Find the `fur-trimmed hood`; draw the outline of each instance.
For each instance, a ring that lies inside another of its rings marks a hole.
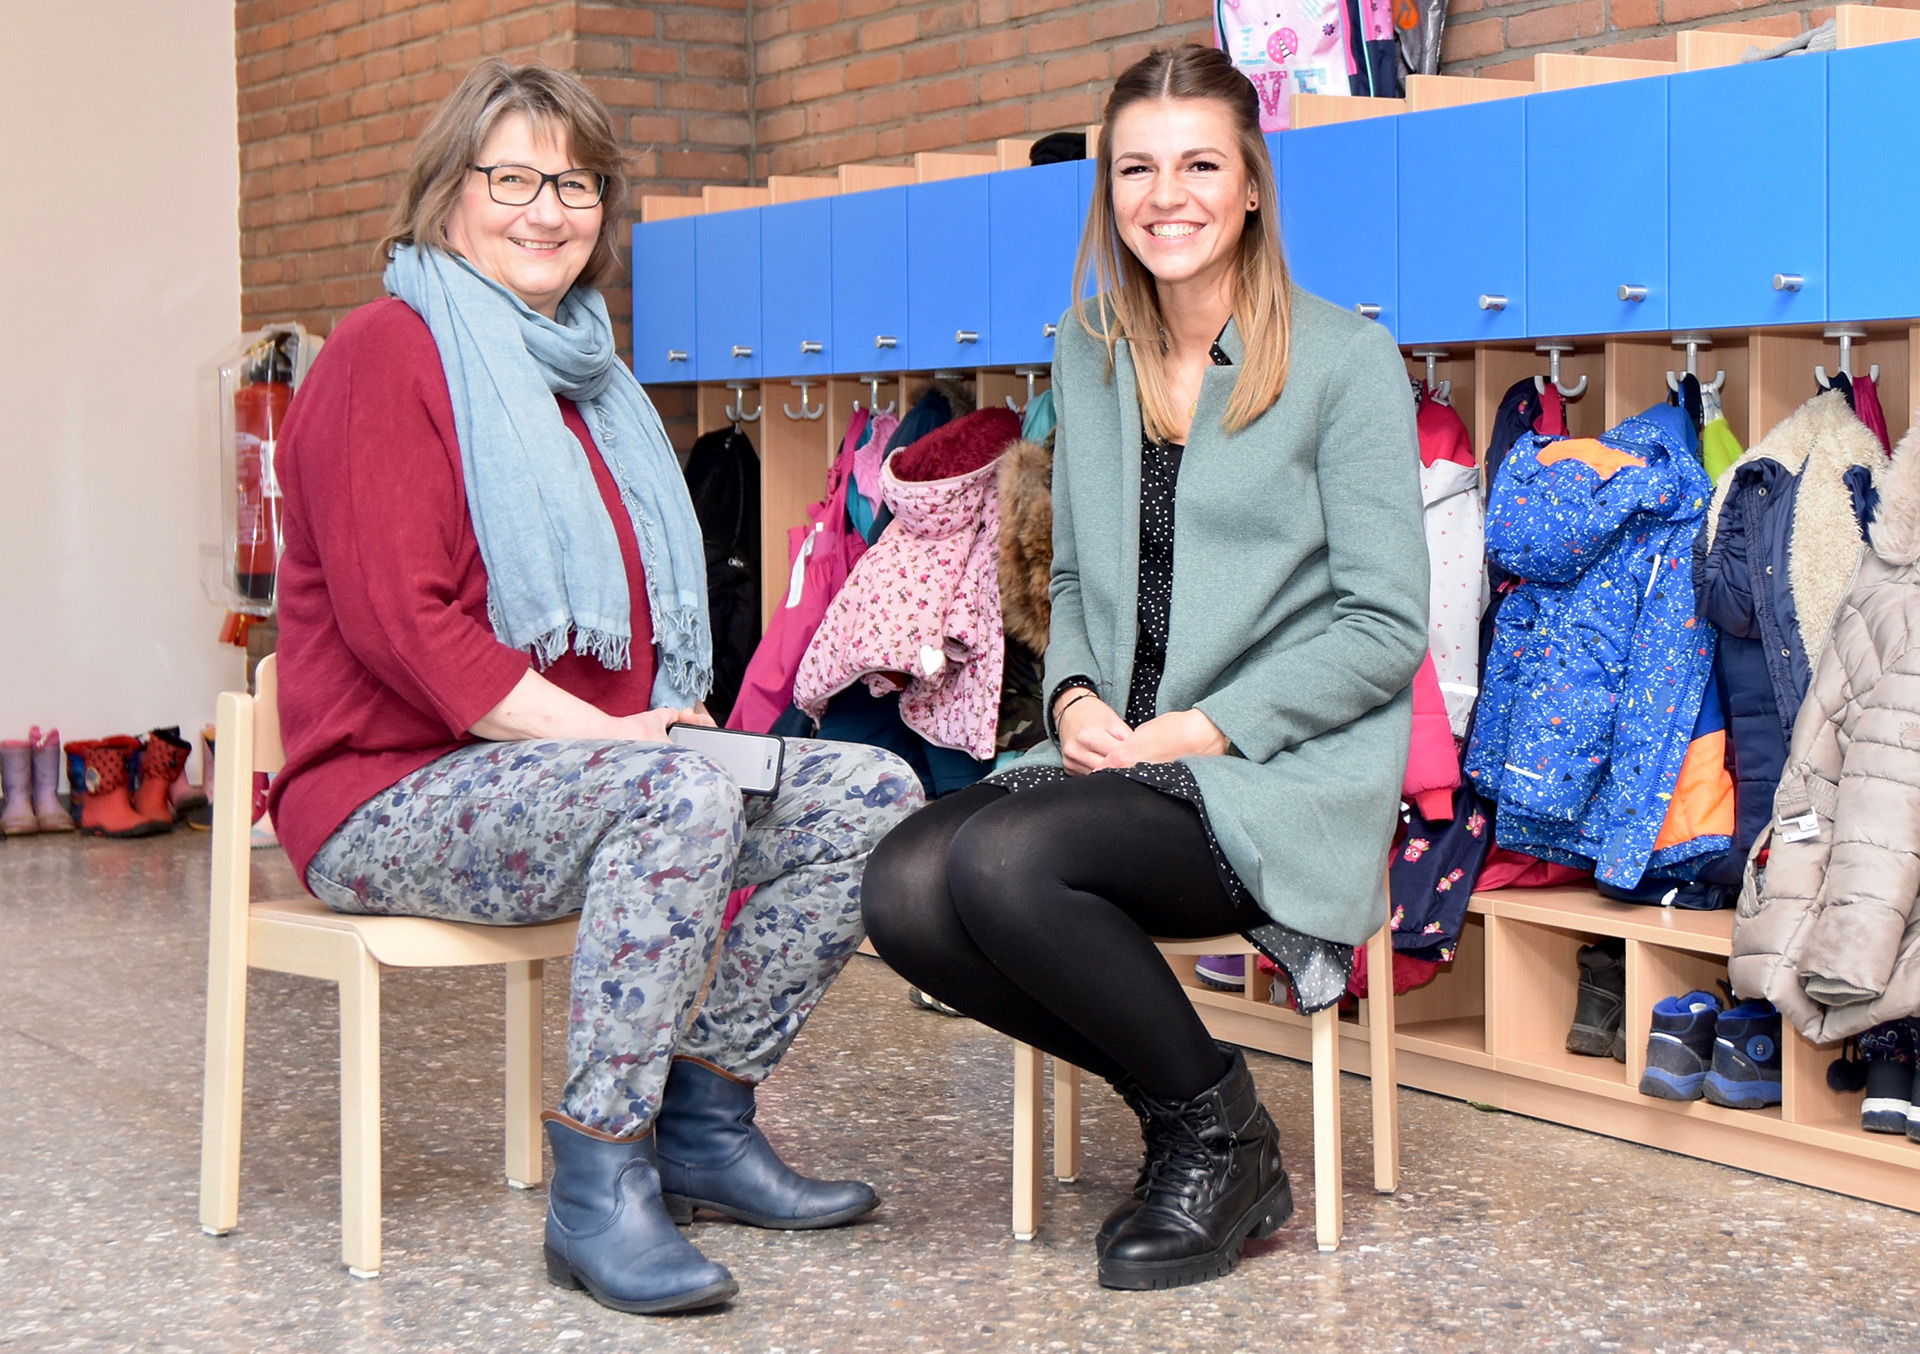
[[[1891,461],[1877,479],[1880,496],[1876,518],[1870,529],[1870,540],[1875,553],[1890,564],[1905,565],[1920,560],[1920,424],[1908,431],[1893,451]]]
[[[1723,505],[1743,466],[1762,460],[1774,461],[1799,478],[1789,556],[1789,580],[1802,641],[1809,663],[1817,658],[1836,610],[1851,580],[1860,545],[1859,520],[1846,476],[1851,467],[1864,467],[1877,485],[1888,460],[1876,437],[1854,414],[1841,391],[1834,390],[1813,398],[1778,424],[1719,479],[1707,518],[1708,547],[1712,546]]]
[[[1038,655],[1047,649],[1050,618],[1049,581],[1053,550],[1052,497],[1053,438],[1038,443],[1022,439],[1012,444],[998,462],[1000,513],[998,572],[1005,631]]]

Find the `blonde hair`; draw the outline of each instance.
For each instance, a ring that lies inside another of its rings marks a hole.
[[[516,112],[525,116],[537,132],[548,134],[565,147],[574,167],[599,173],[604,181],[599,236],[578,281],[600,287],[618,278],[620,267],[615,248],[628,190],[624,161],[604,104],[575,76],[538,63],[514,67],[495,57],[478,64],[435,112],[414,147],[402,196],[377,253],[383,267],[397,244],[423,244],[451,251],[445,226],[484,143],[502,116]]]
[[[1227,109],[1259,206],[1248,213],[1238,252],[1232,317],[1245,348],[1223,424],[1230,433],[1244,429],[1277,401],[1287,380],[1291,325],[1290,276],[1280,242],[1278,200],[1268,149],[1260,127],[1258,93],[1225,53],[1210,47],[1179,45],[1157,47],[1119,76],[1106,103],[1097,152],[1098,183],[1074,268],[1075,315],[1088,334],[1106,343],[1110,375],[1118,339],[1129,340],[1147,435],[1164,439],[1180,426],[1167,379],[1165,326],[1153,275],[1118,238],[1112,201],[1113,129],[1118,113],[1139,102],[1180,99],[1215,100]],[[1091,317],[1086,293],[1089,272],[1098,286]]]

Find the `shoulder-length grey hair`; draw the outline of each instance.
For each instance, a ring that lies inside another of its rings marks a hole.
[[[603,286],[615,279],[620,271],[615,245],[628,191],[623,158],[604,105],[578,78],[540,63],[514,67],[495,57],[476,66],[437,110],[416,142],[403,193],[377,254],[383,268],[396,244],[419,243],[450,251],[445,226],[482,146],[501,117],[514,111],[525,115],[536,131],[547,133],[566,147],[573,166],[600,174],[605,184],[600,232],[579,281],[590,286]]]

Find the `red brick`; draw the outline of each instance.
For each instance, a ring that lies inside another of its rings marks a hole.
[[[690,82],[662,83],[659,92],[659,106],[713,112],[727,112],[744,113],[746,109],[746,92],[743,86],[731,83],[711,84]]]
[[[965,134],[964,118],[958,114],[929,120],[915,120],[904,127],[905,152],[910,153],[926,150],[937,150],[950,148],[960,144]]]
[[[959,41],[919,45],[903,54],[903,77],[909,80],[958,69],[961,63],[963,48]]]
[[[1039,91],[1041,83],[1041,69],[1035,64],[1020,64],[981,74],[978,78],[979,100],[984,103],[1028,96]]]
[[[745,26],[742,18],[700,11],[668,13],[662,25],[662,35],[666,40],[676,42],[745,43]]]
[[[836,65],[822,69],[796,72],[792,78],[792,97],[794,104],[805,105],[816,100],[844,92],[847,87],[845,67]]]
[[[965,134],[967,142],[984,143],[1003,137],[1017,136],[1027,131],[1027,111],[1024,104],[1014,103],[988,108],[978,109],[968,113],[965,120]]]
[[[876,91],[860,98],[857,103],[857,122],[871,127],[912,117],[916,111],[916,96],[920,100],[918,112],[936,111],[936,106],[929,106],[924,101],[927,91],[902,85]],[[949,103],[937,105],[938,110],[956,105]],[[967,98],[961,102],[971,101],[970,89]]]
[[[978,5],[969,0],[946,0],[921,9],[919,13],[919,28],[922,38],[969,32],[979,27]]]
[[[858,47],[857,33],[851,26],[808,35],[805,40],[805,62],[810,65],[838,60],[854,53]]]
[[[1790,13],[1742,20],[1722,21],[1713,24],[1713,31],[1720,32],[1747,33],[1762,37],[1787,38],[1804,31],[1802,15]]]
[[[788,35],[760,45],[755,54],[756,71],[761,74],[768,74],[791,70],[801,65],[805,57],[806,41],[802,35]]]
[[[897,14],[862,25],[859,31],[859,45],[861,50],[872,51],[900,45],[913,41],[919,34],[917,15],[911,13]]]
[[[1673,24],[1687,23],[1709,17],[1738,12],[1767,4],[1771,0],[1663,0],[1663,18],[1666,23]]]
[[[1081,14],[1048,21],[1034,25],[1024,30],[1028,53],[1038,54],[1063,50],[1085,45],[1091,40],[1091,24],[1089,15]]]
[[[606,34],[640,38],[653,38],[656,33],[656,16],[648,11],[619,6],[587,4],[579,6],[575,13],[576,31],[593,34]]]
[[[1612,57],[1677,62],[1678,46],[1676,35],[1669,34],[1664,36],[1655,36],[1602,45],[1593,49],[1594,54]]]
[[[660,43],[634,43],[626,52],[627,68],[633,72],[651,75],[668,75],[681,73],[680,48]],[[575,73],[585,74],[584,69]]]
[[[943,111],[972,104],[975,100],[974,82],[970,77],[962,76],[943,80],[923,83],[917,88],[917,110],[922,114]]]
[[[1474,59],[1502,51],[1506,46],[1500,20],[1491,18],[1462,25],[1448,24],[1443,32],[1442,59],[1445,63]]]
[[[1035,102],[1029,110],[1029,129],[1036,131],[1045,131],[1067,128],[1083,127],[1099,119],[1099,95],[1089,92],[1064,96]]]
[[[1108,57],[1103,50],[1060,58],[1045,63],[1042,74],[1043,89],[1051,91],[1094,82],[1104,82],[1110,75]]]
[[[982,33],[967,40],[965,51],[967,66],[977,67],[1011,59],[1020,56],[1024,50],[1023,39],[1018,31],[1001,30]]]
[[[740,81],[745,81],[747,61],[745,47],[723,48],[689,48],[686,53],[685,74],[695,76]]]
[[[1165,6],[1164,21],[1168,26],[1212,19],[1212,0],[1166,0]]]
[[[1658,0],[1611,0],[1610,15],[1612,27],[1618,31],[1653,26],[1659,22]]]
[[[1595,36],[1606,31],[1607,21],[1603,0],[1577,0],[1577,3],[1558,3],[1514,16],[1507,21],[1507,40],[1509,49],[1519,49]]]
[[[796,31],[823,27],[838,21],[841,17],[840,0],[796,0],[792,3],[777,7],[786,11],[788,28]]]
[[[871,57],[850,63],[846,69],[846,87],[855,90],[875,87],[899,79],[901,62],[897,53]]]
[[[806,130],[809,135],[817,136],[844,131],[859,124],[858,103],[853,97],[847,96],[839,98],[819,101],[806,106]]]
[[[1096,41],[1148,31],[1157,27],[1160,22],[1160,0],[1121,0],[1121,2],[1102,5],[1092,15],[1093,36]]]
[[[1016,22],[1028,19],[1036,15],[1073,6],[1080,0],[1012,0],[1009,17]]]

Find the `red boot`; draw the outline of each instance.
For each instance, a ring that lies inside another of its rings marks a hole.
[[[143,818],[155,824],[158,831],[171,832],[173,825],[173,813],[170,801],[170,793],[173,783],[180,775],[192,750],[191,745],[177,736],[177,730],[155,729],[143,741],[139,760],[138,782],[132,794],[133,809]]]
[[[66,743],[72,810],[77,827],[85,834],[117,838],[145,837],[167,829],[140,816],[131,802],[132,763],[140,748],[139,740],[126,736],[116,736],[101,740]]]

